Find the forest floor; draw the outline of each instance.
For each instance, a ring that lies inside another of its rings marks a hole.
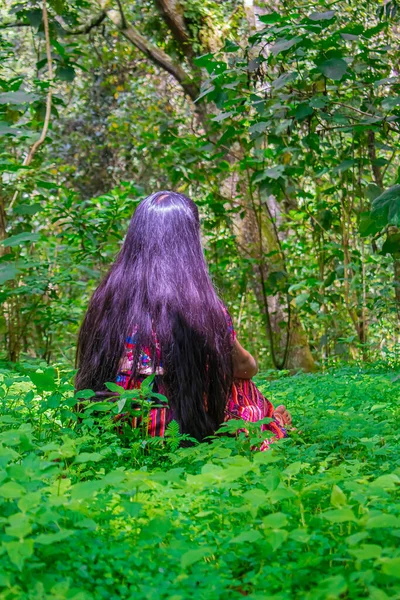
[[[252,600],[300,598],[311,600],[370,598],[377,600],[400,599],[400,376],[396,370],[377,365],[367,367],[345,366],[325,373],[278,378],[270,381],[258,376],[258,384],[274,404],[287,404],[298,429],[263,453],[250,450],[260,439],[259,427],[251,428],[250,435],[216,437],[211,443],[180,449],[180,436],[173,424],[165,441],[141,439],[139,430],[130,436],[119,436],[110,417],[110,405],[88,405],[81,421],[77,421],[70,375],[54,367],[38,373],[37,366],[26,364],[15,370],[0,369],[0,600],[26,599],[84,600],[128,598],[156,600],[229,600],[246,597]],[[243,424],[232,421],[226,428],[231,433]]]

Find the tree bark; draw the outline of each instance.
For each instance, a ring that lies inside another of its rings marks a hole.
[[[307,372],[315,370],[315,362],[310,350],[307,337],[296,310],[291,304],[287,292],[269,293],[267,286],[268,277],[272,273],[278,273],[283,277],[287,276],[285,261],[282,253],[277,229],[269,212],[266,214],[265,208],[258,197],[253,191],[249,181],[240,180],[236,173],[232,173],[230,180],[225,181],[221,191],[236,210],[236,217],[234,221],[234,227],[240,249],[249,258],[253,260],[253,277],[250,283],[264,319],[266,334],[270,347],[272,364],[278,369],[303,370]],[[245,210],[245,215],[243,220],[239,214]],[[273,252],[273,256],[265,256]]]
[[[116,10],[107,8],[107,0],[101,0],[100,4],[107,16],[114,24],[125,38],[129,40],[133,45],[150,59],[154,63],[164,70],[171,74],[175,78],[192,101],[196,100],[199,94],[200,87],[181,66],[175,62],[161,49],[150,42],[143,36],[130,24],[126,23],[120,12]]]
[[[189,61],[191,62],[194,56],[194,53],[189,33],[186,25],[182,8],[176,0],[155,0],[155,3],[159,10],[162,17],[172,33],[176,41]]]

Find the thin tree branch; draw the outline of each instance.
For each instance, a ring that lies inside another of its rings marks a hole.
[[[178,64],[172,61],[171,57],[160,48],[154,45],[138,32],[136,28],[129,24],[124,27],[123,20],[119,10],[107,9],[107,0],[100,0],[100,4],[108,17],[114,24],[125,38],[128,40],[154,63],[172,75],[178,82],[189,97],[194,101],[199,96],[199,87],[191,78],[185,70]]]
[[[382,172],[382,182],[383,180],[385,175],[388,168],[392,162],[398,150],[394,149],[391,156]]]
[[[41,134],[37,141],[33,144],[23,162],[23,166],[29,166],[36,152],[45,139],[48,131],[50,121],[52,102],[52,84],[53,78],[52,59],[50,42],[49,25],[46,0],[43,0],[43,5],[42,9],[45,38],[47,60],[48,64],[48,77],[49,87],[47,95],[45,117]],[[14,195],[10,204],[11,209],[18,195],[18,189]]]
[[[75,29],[68,28],[62,23],[63,28],[66,35],[76,35],[87,34],[91,32],[95,28],[101,24],[106,18],[106,14],[105,11],[101,11],[98,15],[93,16],[87,23]]]
[[[62,27],[65,35],[77,35],[88,34],[94,28],[98,26],[106,19],[106,14],[104,10],[101,13],[92,17],[87,23],[80,26],[74,29],[67,27],[65,23],[61,17],[55,17]],[[12,28],[27,27],[31,27],[31,24],[29,22],[19,21],[8,23],[0,24],[0,29]]]
[[[127,23],[122,5],[121,0],[117,0],[117,5],[118,3],[119,11],[121,16],[121,20],[122,26],[125,30],[127,27]]]
[[[17,22],[4,23],[0,24],[0,29],[15,28],[24,27],[28,27],[32,26],[28,23],[20,21],[15,21]]]

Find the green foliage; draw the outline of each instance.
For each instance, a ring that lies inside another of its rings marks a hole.
[[[229,421],[223,428],[229,435],[217,435],[212,442],[179,449],[179,431],[172,423],[164,440],[137,438],[128,443],[118,434],[112,416],[119,408],[113,403],[93,403],[85,399],[86,409],[78,414],[73,409],[75,402],[69,374],[56,367],[39,370],[32,364],[21,364],[18,371],[2,370],[0,421],[0,507],[1,597],[8,600],[37,596],[45,598],[209,598],[307,598],[311,600],[330,598],[397,598],[400,592],[399,567],[400,504],[399,413],[398,372],[385,365],[375,365],[366,370],[347,368],[318,375],[281,376],[267,382],[261,375],[258,383],[274,404],[285,403],[292,412],[296,428],[289,437],[262,453],[250,450],[261,441],[259,425],[251,426],[249,436],[234,434],[244,423]],[[90,398],[90,390],[79,394]]]
[[[371,215],[376,218],[382,220],[387,225],[400,225],[400,185],[397,184],[380,195],[373,201]]]
[[[319,6],[320,12],[312,12],[308,6],[285,7],[259,18],[265,26],[250,37],[248,48],[205,55],[197,61],[209,74],[202,84],[201,101],[214,101],[220,111],[212,120],[215,139],[215,160],[223,148],[242,150],[236,172],[244,172],[262,221],[271,220],[279,227],[281,242],[273,258],[266,258],[269,270],[286,271],[290,298],[324,357],[338,353],[343,340],[358,339],[367,354],[365,331],[368,327],[369,344],[381,337],[373,322],[378,313],[385,320],[392,311],[387,301],[390,295],[388,283],[392,277],[394,290],[399,290],[398,269],[394,264],[394,278],[390,272],[391,264],[385,254],[395,260],[399,257],[398,222],[398,174],[393,158],[398,155],[398,77],[391,78],[391,66],[398,62],[397,10],[377,13],[373,2],[359,6],[337,3],[332,11],[328,4]],[[283,292],[276,283],[266,288],[267,295]],[[349,315],[353,326],[344,325]],[[365,247],[373,235],[372,248]],[[383,193],[384,184],[392,187]],[[362,236],[354,235],[358,228]]]
[[[240,329],[240,337],[266,367],[272,363],[264,294],[280,305],[276,315],[270,310],[276,336],[285,338],[288,323],[303,323],[304,335],[318,364],[380,352],[383,346],[393,352],[398,324],[399,255],[398,220],[399,82],[396,74],[399,61],[397,2],[388,2],[384,8],[374,2],[301,5],[290,3],[260,15],[252,28],[243,1],[186,0],[174,4],[188,40],[176,35],[153,2],[122,2],[127,21],[136,23],[145,40],[166,52],[172,64],[186,71],[199,93],[196,103],[190,103],[177,82],[120,35],[109,18],[85,34],[72,35],[94,21],[100,7],[95,2],[50,2],[48,7],[54,77],[51,121],[46,138],[29,167],[23,166],[24,157],[42,129],[49,86],[41,3],[9,2],[0,9],[5,25],[19,25],[0,29],[1,74],[0,81],[1,188],[0,199],[0,299],[4,305],[0,321],[7,357],[15,362],[22,353],[50,359],[72,359],[77,327],[90,294],[115,257],[137,200],[156,189],[174,188],[195,198],[201,210],[204,242],[212,276]],[[261,240],[253,240],[252,230],[261,231]]]

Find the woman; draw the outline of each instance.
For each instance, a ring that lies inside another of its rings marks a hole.
[[[253,422],[270,416],[275,419],[263,429],[270,429],[279,438],[285,435],[284,426],[290,422],[290,417],[283,406],[274,411],[272,405],[264,398],[251,381],[257,370],[256,360],[238,343],[228,312],[218,297],[210,279],[201,244],[198,210],[193,201],[181,194],[167,191],[150,195],[139,204],[131,221],[125,241],[116,260],[92,297],[79,334],[77,353],[76,389],[92,389],[100,393],[105,390],[105,382],[115,381],[126,389],[137,388],[148,374],[155,373],[154,390],[167,395],[169,406],[150,409],[149,434],[162,436],[168,423],[174,418],[179,424],[181,431],[199,440],[213,434],[224,421],[230,418],[242,418]]]

